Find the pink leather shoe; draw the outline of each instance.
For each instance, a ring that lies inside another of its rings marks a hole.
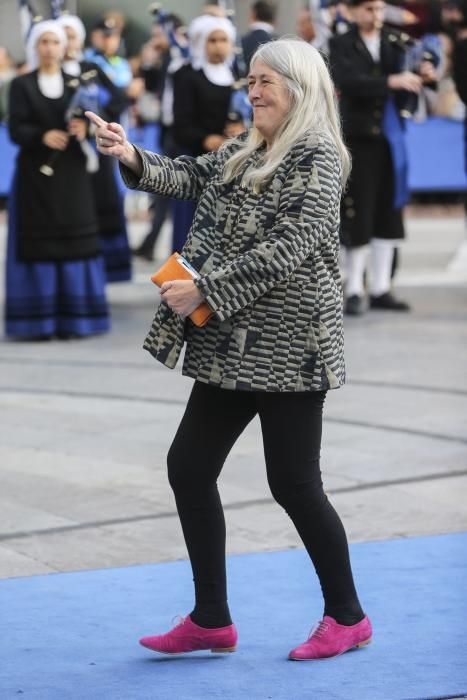
[[[324,616],[323,620],[313,629],[309,639],[290,652],[289,659],[301,661],[323,659],[340,655],[351,649],[363,647],[371,642],[372,630],[371,623],[367,616],[357,624],[349,626],[338,624],[331,616]]]
[[[182,619],[172,630],[165,634],[156,636],[144,637],[138,641],[143,646],[154,651],[166,654],[180,654],[193,651],[210,650],[214,653],[230,653],[235,651],[238,637],[234,624],[219,628],[209,629],[198,626],[188,616]]]

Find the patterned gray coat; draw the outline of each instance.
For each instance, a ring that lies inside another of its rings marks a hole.
[[[242,176],[227,185],[222,182],[222,169],[226,159],[238,145],[234,142],[219,151],[193,159],[184,156],[173,160],[138,149],[144,167],[140,179],[122,165],[121,170],[126,186],[171,197],[198,200],[196,212],[183,254],[202,276],[195,283],[215,313],[205,327],[198,328],[189,320],[184,321],[162,301],[143,347],[169,368],[175,367],[184,343],[186,349],[182,373],[200,381],[227,389],[278,392],[292,392],[335,388],[343,384],[345,377],[343,353],[342,294],[338,262],[339,241],[340,165],[337,150],[329,139],[308,133],[292,147],[269,184],[259,195],[241,186]],[[257,162],[262,153],[260,148],[245,166],[245,170]]]

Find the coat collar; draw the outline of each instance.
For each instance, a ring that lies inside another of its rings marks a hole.
[[[375,62],[360,34],[357,27],[354,27],[351,31],[354,33],[353,40],[354,45],[359,54],[363,57],[370,66],[374,66]]]

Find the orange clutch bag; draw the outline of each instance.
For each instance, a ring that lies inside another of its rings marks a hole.
[[[164,282],[175,280],[191,280],[199,277],[198,272],[178,253],[173,253],[162,267],[156,272],[151,277],[152,282],[161,287]],[[189,316],[195,325],[200,327],[204,326],[213,315],[213,311],[206,302],[202,302]]]

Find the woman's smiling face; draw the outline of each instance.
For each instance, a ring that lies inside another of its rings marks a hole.
[[[254,125],[262,135],[270,146],[278,129],[284,122],[290,110],[291,104],[291,98],[283,77],[260,60],[256,60],[251,67],[248,79],[249,99],[253,107]]]

